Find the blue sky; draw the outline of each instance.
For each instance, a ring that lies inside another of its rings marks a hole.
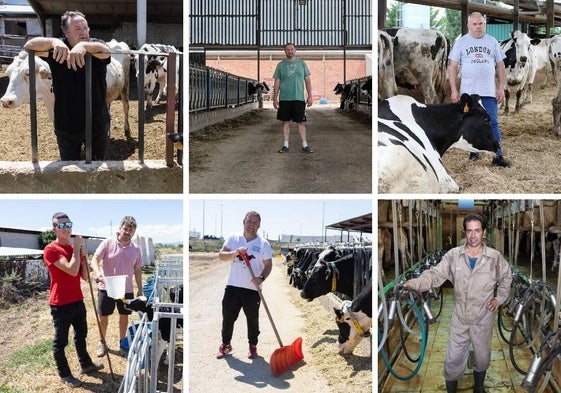
[[[136,234],[145,237],[151,237],[155,243],[166,243],[183,242],[183,201],[179,199],[138,199],[134,195],[125,197],[104,199],[100,198],[89,199],[79,195],[71,200],[66,196],[56,200],[56,197],[27,199],[23,198],[4,197],[0,198],[0,227],[18,228],[43,231],[51,228],[50,224],[53,213],[60,211],[67,213],[74,224],[73,233],[91,236],[109,237],[116,232],[123,216],[130,215],[136,218],[138,226]]]
[[[372,212],[372,199],[292,199],[257,199],[253,200],[243,199],[194,199],[192,195],[189,204],[189,230],[203,233],[203,200],[204,202],[204,234],[226,237],[234,232],[239,232],[243,230],[242,222],[247,211],[254,210],[260,213],[262,221],[259,233],[262,235],[266,234],[269,239],[277,239],[280,234],[308,235],[321,236],[323,227],[322,222],[327,225]],[[341,232],[329,230],[326,235],[335,235]]]

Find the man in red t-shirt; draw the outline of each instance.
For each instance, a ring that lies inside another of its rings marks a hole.
[[[73,246],[71,242],[72,230],[72,223],[66,213],[59,212],[54,214],[52,218],[53,230],[57,236],[56,240],[45,247],[43,257],[50,274],[50,292],[49,301],[54,328],[53,353],[59,376],[66,385],[73,387],[81,386],[81,381],[74,377],[71,372],[65,354],[65,348],[68,343],[68,337],[70,326],[74,327],[74,342],[80,365],[80,374],[85,374],[97,371],[103,367],[103,363],[93,363],[87,351],[86,345],[87,327],[87,315],[80,284],[80,277],[86,280],[89,273],[87,268],[81,261],[81,254],[83,239],[76,235]]]

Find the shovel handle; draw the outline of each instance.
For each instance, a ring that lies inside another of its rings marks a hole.
[[[265,309],[271,324],[280,347],[283,347],[282,341],[276,327],[264,297],[262,293],[261,288],[257,287],[257,290]],[[245,263],[250,273],[252,280],[256,277],[252,269],[249,258],[247,253],[239,253],[239,254]]]

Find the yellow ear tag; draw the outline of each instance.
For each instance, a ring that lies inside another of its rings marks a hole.
[[[468,113],[469,111],[469,105],[466,103],[463,109],[463,113]]]

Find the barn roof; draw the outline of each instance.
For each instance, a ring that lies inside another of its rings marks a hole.
[[[372,212],[361,216],[349,219],[336,223],[327,226],[327,229],[338,229],[346,231],[351,231],[367,233],[372,233]]]
[[[43,250],[39,250],[26,248],[8,247],[0,247],[0,257],[7,257],[24,256],[41,255],[43,254]]]
[[[546,6],[545,1],[527,0],[517,0],[519,5],[519,20],[522,22],[529,22],[533,24],[546,24]],[[480,12],[492,18],[507,20],[513,20],[514,16],[514,12],[512,8],[516,0],[503,0],[498,2],[510,6],[511,9],[491,4],[478,3],[473,1],[467,1],[467,9],[470,13],[475,11]],[[399,0],[403,2],[408,3],[447,8],[450,9],[461,10],[464,0]],[[554,24],[557,26],[561,23],[561,4],[556,0],[553,5]],[[380,1],[379,6],[383,3]]]
[[[118,26],[123,22],[136,22],[137,18],[137,0],[70,0],[66,1],[58,0],[28,0],[30,5],[34,10],[42,23],[49,19],[59,19],[64,12],[68,10],[78,10],[82,12],[86,15],[89,25],[99,28],[114,26]],[[183,2],[179,0],[146,0],[147,8],[147,22],[152,23],[181,24],[183,21]]]

